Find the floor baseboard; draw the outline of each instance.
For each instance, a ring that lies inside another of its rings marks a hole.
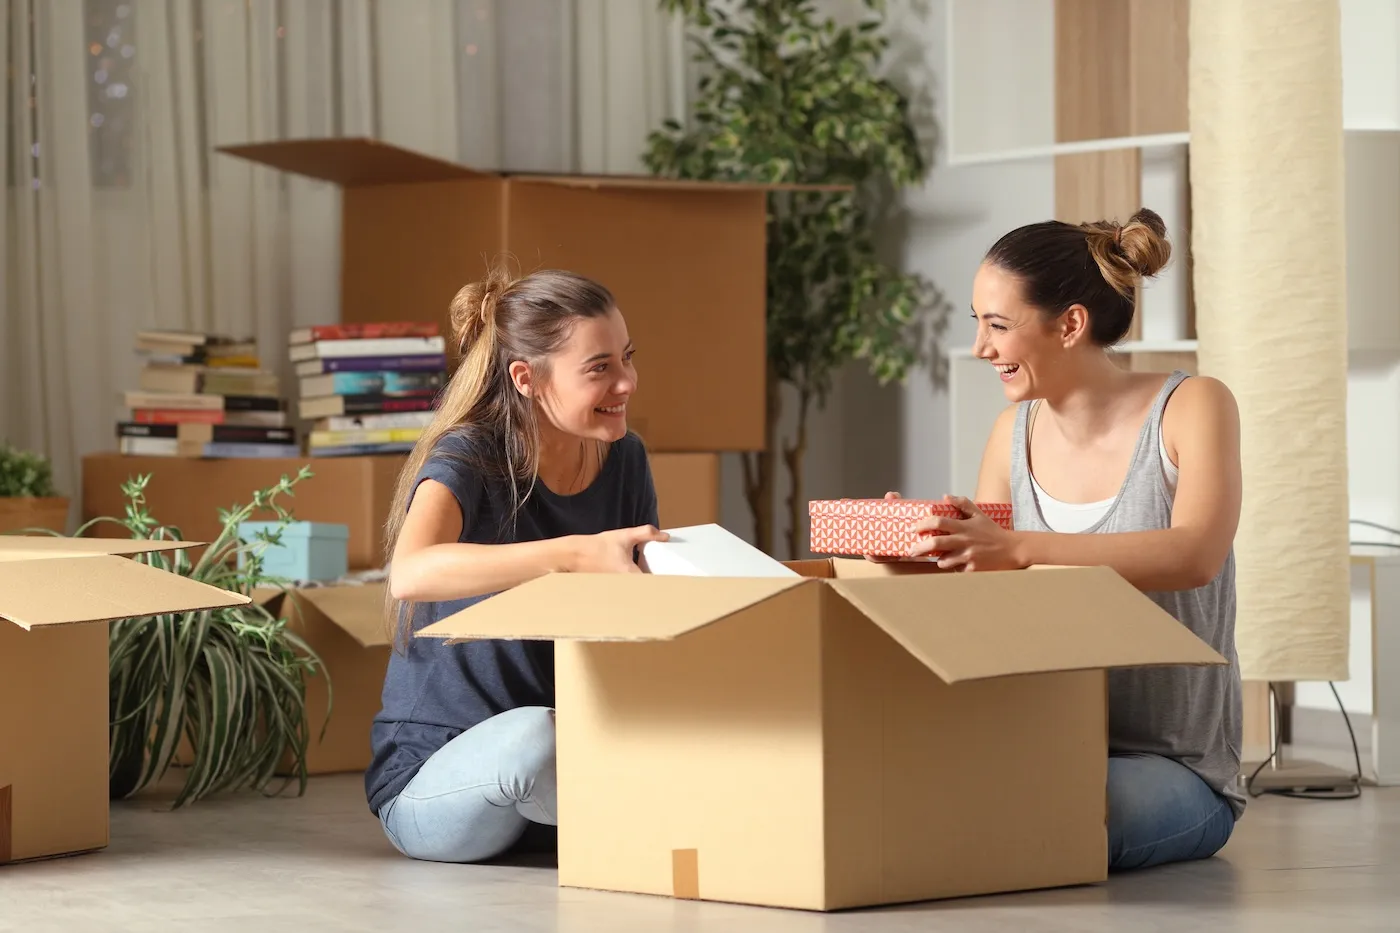
[[[1351,751],[1351,738],[1347,730],[1346,720],[1340,711],[1294,706],[1292,710],[1292,745]],[[1358,748],[1363,759],[1369,754],[1371,743],[1371,714],[1348,711],[1347,717],[1355,734]]]

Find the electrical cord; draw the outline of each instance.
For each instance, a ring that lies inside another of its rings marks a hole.
[[[1268,794],[1299,799],[1330,800],[1346,800],[1360,798],[1362,773],[1358,744],[1352,723],[1334,683],[1327,681],[1342,714],[1352,745],[1355,769],[1351,787],[1345,790],[1317,790],[1275,789],[1255,790],[1254,781],[1271,762],[1277,762],[1280,751],[1280,740],[1276,730],[1269,754],[1246,779],[1245,787],[1248,797],[1255,798]],[[1352,518],[1349,524],[1364,526],[1400,537],[1400,529],[1367,520]],[[1282,711],[1274,685],[1269,683],[1269,695],[1276,723],[1281,719]],[[1400,542],[1370,541],[1349,541],[1350,546],[1373,546],[1400,549]]]
[[[1273,788],[1255,791],[1253,784],[1256,778],[1270,762],[1277,761],[1280,749],[1279,737],[1276,730],[1269,754],[1246,779],[1245,788],[1249,797],[1257,798],[1266,794],[1302,799],[1323,800],[1345,800],[1356,799],[1361,796],[1361,765],[1359,755],[1359,747],[1351,721],[1334,683],[1329,681],[1329,686],[1341,712],[1350,737],[1356,768],[1351,787],[1344,790],[1304,790]],[[1269,683],[1270,702],[1274,709],[1275,721],[1281,719],[1281,708],[1274,685]]]
[[[1367,520],[1352,518],[1349,523],[1364,526],[1396,535],[1400,535],[1400,530],[1392,527]]]

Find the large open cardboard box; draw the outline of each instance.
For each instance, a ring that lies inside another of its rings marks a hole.
[[[640,575],[549,575],[515,587],[422,630],[419,637],[549,639],[556,641],[560,885],[782,907],[825,910],[1094,882],[1106,877],[1107,669],[1122,666],[1226,663],[1222,657],[1108,568],[1058,568],[963,574],[922,572],[930,566],[838,560],[792,562],[800,577],[731,579]]]
[[[656,452],[757,450],[765,446],[766,322],[766,194],[775,189],[839,190],[840,186],[769,185],[665,180],[652,177],[509,174],[479,170],[366,138],[327,138],[222,146],[218,151],[284,171],[334,183],[342,188],[341,320],[368,323],[388,318],[447,321],[450,302],[460,287],[483,276],[488,262],[509,254],[524,271],[558,267],[596,278],[614,293],[638,349],[639,391],[629,404],[629,422]]]
[[[0,864],[88,851],[108,845],[109,738],[108,621],[247,604],[250,598],[160,570],[124,556],[198,546],[197,542],[0,536],[0,708],[8,713],[0,719]]]

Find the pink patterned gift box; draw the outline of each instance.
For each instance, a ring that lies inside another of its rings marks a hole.
[[[919,540],[929,534],[940,536],[942,532],[920,534],[909,529],[913,524],[930,514],[959,519],[961,514],[956,507],[938,500],[882,499],[813,500],[809,502],[810,532],[810,550],[817,554],[890,557],[905,557]],[[1003,528],[1012,529],[1012,505],[1002,503],[977,503],[978,508]]]

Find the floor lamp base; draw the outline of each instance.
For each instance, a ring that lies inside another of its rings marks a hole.
[[[1358,777],[1350,771],[1308,759],[1283,759],[1275,763],[1247,762],[1243,765],[1241,781],[1252,793],[1291,793],[1324,795],[1333,793],[1343,796],[1355,795],[1359,786]]]

